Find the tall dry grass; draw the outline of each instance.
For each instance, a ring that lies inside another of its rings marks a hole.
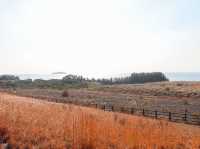
[[[193,126],[172,123],[133,116],[130,116],[123,114],[104,112],[99,110],[81,107],[47,102],[30,98],[21,97],[0,93],[0,140],[5,137],[4,141],[12,145],[12,147],[17,148],[54,149],[133,149],[196,149],[200,148],[200,128]]]

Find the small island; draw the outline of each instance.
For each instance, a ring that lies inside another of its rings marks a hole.
[[[68,74],[65,72],[54,72],[51,74]]]

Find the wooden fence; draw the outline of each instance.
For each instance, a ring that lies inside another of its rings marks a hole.
[[[183,123],[195,125],[200,125],[200,115],[196,115],[188,112],[187,111],[186,109],[185,112],[181,113],[170,112],[154,110],[149,110],[141,108],[134,108],[120,107],[109,105],[108,105],[91,104],[87,105],[84,106],[87,106],[104,110],[105,111],[115,112],[119,112],[129,114],[140,116],[151,117],[149,118],[160,119],[170,120],[168,121]]]
[[[194,125],[199,125],[200,127],[200,115],[193,114],[187,111],[178,113],[167,111],[152,110],[141,108],[134,108],[122,107],[110,105],[103,104],[105,105],[100,104],[88,103],[87,103],[76,101],[67,101],[65,100],[63,101],[58,98],[43,97],[35,95],[33,96],[27,95],[23,95],[17,94],[18,95],[28,97],[36,98],[41,99],[52,102],[64,103],[77,105],[91,107],[101,109],[105,111],[116,112],[124,113],[129,114],[140,116],[150,117],[153,118],[158,119],[162,119],[169,120],[169,121],[182,123]],[[7,92],[10,93],[17,95],[15,94],[17,93]]]

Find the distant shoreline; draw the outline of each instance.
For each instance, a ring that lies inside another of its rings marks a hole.
[[[200,72],[164,72],[164,74],[165,74],[167,78],[169,78],[170,81],[200,81]],[[50,74],[13,74],[19,77],[23,80],[28,79],[34,79],[32,80],[38,79],[42,79],[46,80],[51,79],[61,79],[68,74],[64,72],[54,72]],[[125,77],[129,75],[128,73],[126,74],[121,75],[119,74],[120,75],[115,75],[106,77],[104,78],[119,77]],[[88,77],[91,78],[93,77]]]

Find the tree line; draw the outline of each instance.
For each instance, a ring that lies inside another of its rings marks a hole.
[[[130,75],[126,77],[120,77],[105,79],[106,78],[100,79],[94,79],[84,78],[83,76],[73,75],[67,75],[61,79],[56,79],[44,80],[40,79],[32,80],[33,79],[22,80],[21,81],[19,77],[12,75],[1,75],[0,78],[0,87],[10,87],[15,88],[19,87],[28,88],[53,88],[57,89],[70,88],[87,88],[90,83],[97,83],[105,85],[122,84],[137,84],[141,83],[154,82],[169,81],[168,79],[163,73],[159,72],[153,72],[151,73],[133,73]]]
[[[122,77],[106,79],[98,79],[97,82],[99,82],[103,84],[139,84],[143,83],[154,82],[169,81],[169,79],[163,74],[165,73],[159,72],[154,72],[150,73],[133,73],[130,75],[126,77]]]

